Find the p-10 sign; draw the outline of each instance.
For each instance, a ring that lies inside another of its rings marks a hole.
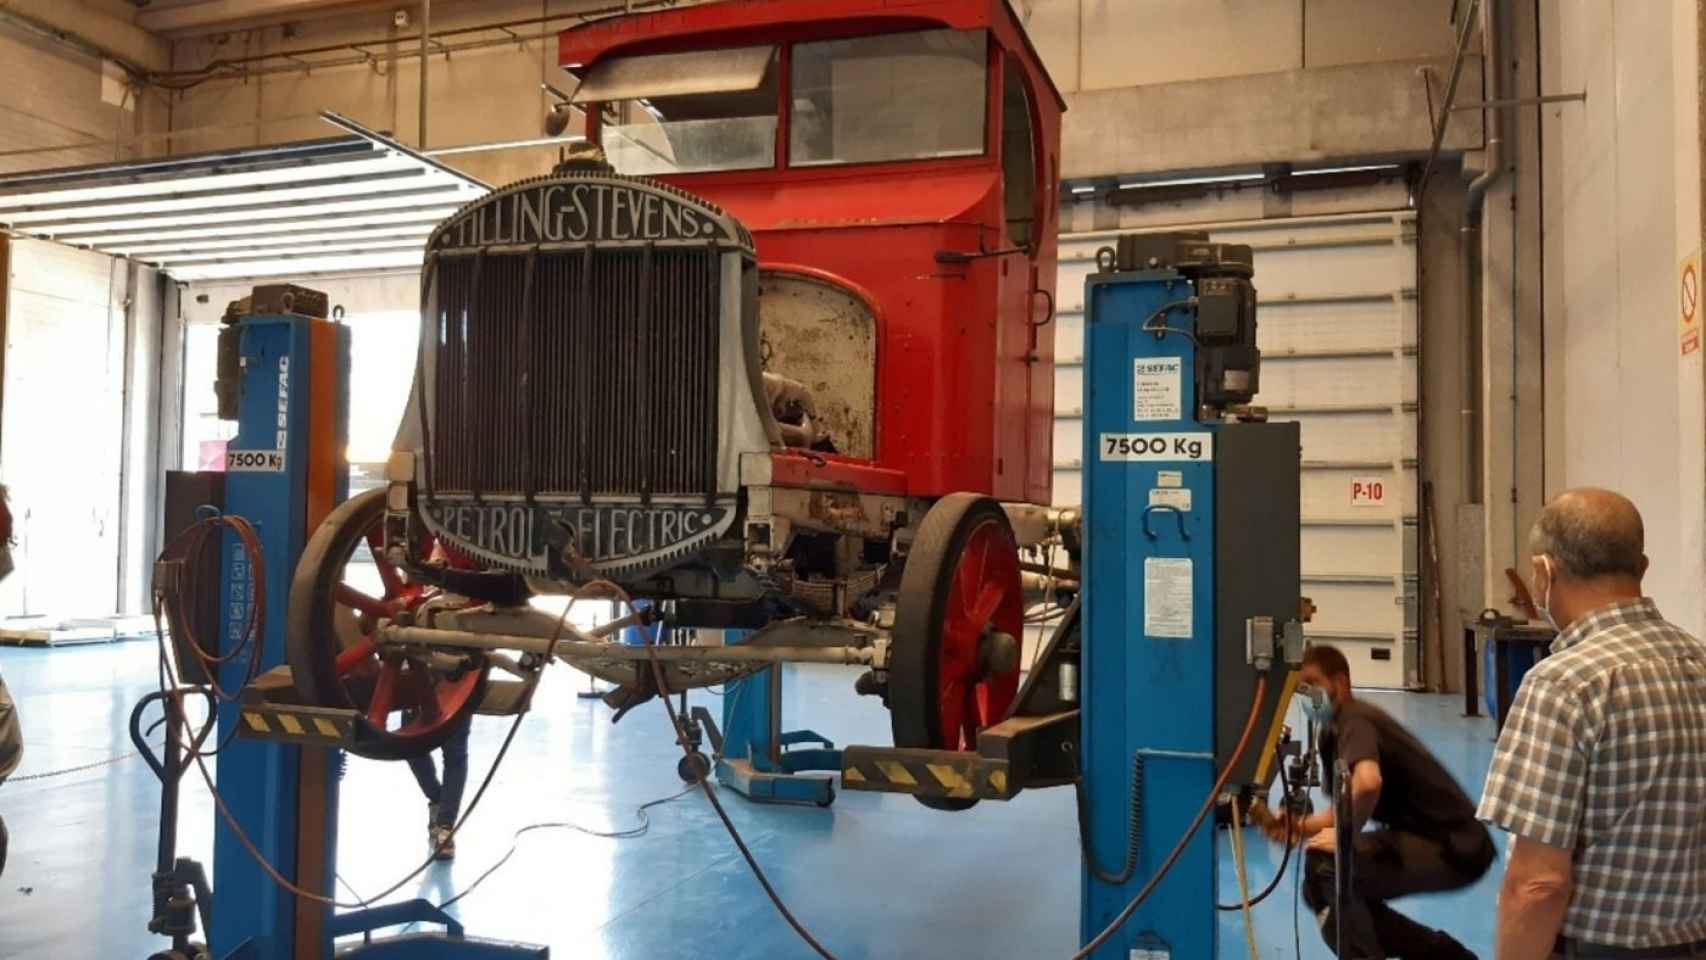
[[[1382,507],[1386,505],[1387,490],[1388,484],[1386,479],[1381,477],[1353,477],[1350,481],[1350,502],[1352,507]]]

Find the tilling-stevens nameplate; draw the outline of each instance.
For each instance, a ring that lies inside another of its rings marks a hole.
[[[495,196],[447,224],[437,239],[437,247],[473,247],[595,241],[668,241],[707,240],[725,233],[710,213],[665,194],[617,182],[551,183]]]

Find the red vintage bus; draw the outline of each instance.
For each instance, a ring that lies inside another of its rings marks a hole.
[[[423,343],[415,389],[391,465],[390,491],[351,501],[328,521],[303,560],[292,602],[291,656],[299,684],[316,702],[359,707],[372,726],[374,755],[405,756],[430,748],[477,700],[498,648],[522,652],[522,666],[555,656],[618,684],[620,703],[735,677],[779,659],[863,663],[871,668],[860,688],[886,697],[898,745],[967,750],[1014,698],[1026,598],[1021,552],[1059,536],[1061,520],[1052,510],[1053,331],[1061,98],[1006,0],[730,0],[595,21],[560,35],[560,63],[580,80],[558,114],[583,114],[587,144],[547,176],[507,186],[459,211],[430,238],[423,282]],[[601,592],[641,600],[672,626],[754,629],[740,653],[624,648],[527,605],[535,594]],[[361,594],[341,573],[362,542],[370,543],[384,573],[385,596]]]

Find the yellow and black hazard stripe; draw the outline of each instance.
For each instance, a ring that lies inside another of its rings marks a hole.
[[[329,715],[269,707],[259,709],[245,705],[241,710],[242,725],[240,729],[244,736],[257,739],[283,740],[326,745],[346,745],[354,742],[356,734],[354,714],[342,715]]]
[[[1007,764],[968,753],[850,748],[843,752],[842,778],[844,789],[902,793],[921,796],[963,799],[978,798],[1004,798],[1008,796]]]

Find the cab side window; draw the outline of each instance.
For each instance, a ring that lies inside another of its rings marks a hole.
[[[1035,142],[1030,96],[1025,82],[1023,65],[1010,54],[1005,59],[1003,73],[1003,128],[1001,151],[1006,221],[1010,240],[1017,247],[1032,248],[1037,240],[1036,199],[1037,184]]]

